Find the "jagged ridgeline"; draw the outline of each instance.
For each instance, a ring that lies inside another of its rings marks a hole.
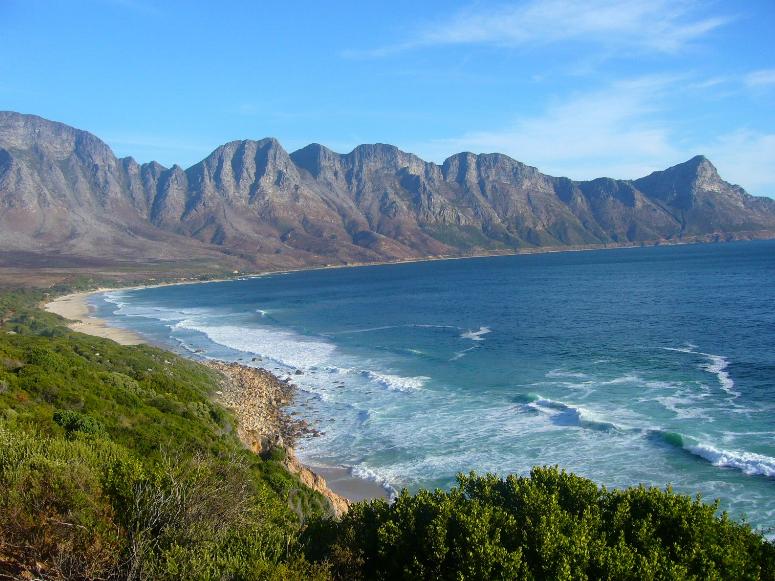
[[[597,179],[586,182],[552,177],[501,154],[458,153],[437,166],[387,144],[363,145],[343,156],[315,143],[289,155],[275,139],[234,141],[220,147],[202,161],[185,170],[175,164],[170,170],[155,162],[140,165],[132,158],[116,158],[108,146],[90,133],[31,115],[0,111],[0,250],[114,260],[214,259],[257,268],[356,263],[549,247],[559,248],[683,241],[775,237],[775,200],[751,196],[740,187],[723,181],[710,161],[702,156],[636,180]]]

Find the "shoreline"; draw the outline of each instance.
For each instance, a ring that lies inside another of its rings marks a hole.
[[[106,320],[94,316],[94,309],[87,302],[88,297],[117,289],[102,288],[92,291],[86,291],[58,297],[42,305],[44,310],[61,316],[70,321],[67,326],[74,331],[102,338],[110,339],[121,345],[137,345],[149,342],[144,338],[135,332],[120,328],[109,326]]]
[[[128,290],[213,282],[224,282],[306,270],[323,270],[331,268],[347,268],[359,266],[380,266],[413,262],[445,260],[526,254],[533,254],[537,252],[520,252],[516,253],[469,256],[432,257],[420,259],[378,263],[326,266],[293,270],[280,270],[255,274],[243,273],[238,276],[221,279],[203,280],[187,280],[149,285],[135,285],[118,288],[100,288],[95,290],[75,293],[58,297],[42,305],[46,311],[53,312],[69,319],[81,319],[77,322],[69,325],[70,329],[99,337],[111,339],[122,345],[134,345],[149,342],[138,334],[118,328],[108,326],[106,321],[93,316],[93,310],[87,303],[88,297],[101,293],[119,290]],[[313,489],[317,486],[322,486],[354,502],[369,498],[386,498],[388,494],[382,486],[373,481],[359,478],[352,475],[346,467],[339,466],[303,465],[291,452],[291,457],[299,467],[297,474],[305,469],[309,474],[305,483]],[[623,249],[637,247],[632,245],[618,245],[605,248],[572,248],[560,250],[545,249],[540,252]],[[278,381],[282,381],[271,372],[262,368],[243,366],[248,369],[267,371]],[[670,244],[672,245],[689,244],[688,242]],[[231,362],[221,362],[227,366]],[[169,350],[166,346],[160,345],[164,349]],[[332,486],[327,486],[327,479]]]
[[[295,420],[283,409],[292,403],[296,386],[283,381],[273,373],[261,367],[253,367],[234,362],[214,360],[200,363],[221,373],[225,380],[213,399],[234,412],[239,421],[238,434],[244,445],[259,455],[277,446],[285,448],[287,455],[284,463],[287,469],[298,476],[303,483],[328,499],[337,517],[345,513],[351,503],[388,497],[388,492],[378,483],[353,476],[347,468],[303,464],[294,456],[295,440],[301,437],[316,437],[321,435],[304,420]],[[93,316],[94,309],[87,302],[88,297],[118,289],[102,288],[58,297],[43,305],[44,310],[57,314],[71,321],[68,326],[71,330],[89,335],[112,340],[119,344],[128,346],[150,343],[136,332],[109,326],[106,320]]]
[[[312,265],[275,270],[248,272],[235,272],[232,276],[204,280],[182,279],[176,281],[150,284],[133,284],[125,286],[108,287],[87,291],[81,291],[52,299],[43,305],[45,310],[47,305],[58,300],[77,295],[88,296],[112,291],[127,290],[137,290],[160,287],[235,281],[280,274],[347,268],[396,265],[423,262],[442,261],[558,253],[636,249],[679,246],[699,244],[718,244],[775,240],[775,231],[756,231],[728,234],[726,239],[716,238],[712,235],[695,236],[674,240],[665,239],[635,243],[616,243],[597,245],[556,246],[502,250],[462,255],[434,255],[422,257],[390,260],[375,262],[317,265]],[[760,234],[764,232],[765,236],[735,237],[734,234]],[[138,337],[136,333],[128,332]]]
[[[366,500],[371,500],[380,498],[388,500],[389,496],[388,492],[377,482],[356,477],[351,474],[348,468],[341,466],[332,467],[315,464],[305,465],[314,473],[320,475],[325,481],[329,489],[352,502],[360,502]]]

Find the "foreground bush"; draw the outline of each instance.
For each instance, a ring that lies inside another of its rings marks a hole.
[[[127,489],[125,483],[139,476],[139,466],[119,447],[103,440],[51,440],[32,433],[10,430],[0,422],[0,540],[15,549],[14,554],[25,564],[41,564],[43,570],[38,573],[65,578],[97,578],[117,568],[126,543],[119,532],[113,503],[109,496],[111,490]]]
[[[743,525],[731,522],[724,513],[717,518],[717,504],[709,505],[671,491],[640,487],[608,492],[586,479],[552,468],[535,468],[529,477],[458,476],[459,487],[449,492],[421,491],[413,497],[404,491],[392,506],[380,501],[355,505],[337,526],[320,522],[316,531],[308,533],[309,553],[328,556],[339,579],[390,580],[472,579],[579,580],[775,580],[775,547]],[[321,543],[326,534],[331,540]]]
[[[14,557],[19,569],[34,570],[40,578],[71,579],[327,579],[326,566],[309,564],[295,548],[299,528],[294,514],[272,490],[254,479],[247,464],[239,457],[214,458],[201,453],[162,452],[161,459],[145,466],[126,449],[103,438],[81,434],[69,439],[47,438],[39,434],[11,429],[0,421],[0,557],[6,552]]]

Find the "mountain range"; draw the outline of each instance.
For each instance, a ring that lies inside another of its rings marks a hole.
[[[586,182],[550,176],[502,154],[456,153],[439,166],[385,144],[362,145],[343,155],[316,143],[289,154],[275,138],[235,141],[220,146],[202,161],[186,169],[116,157],[108,145],[90,133],[32,115],[0,111],[0,251],[90,259],[124,263],[208,259],[246,269],[287,268],[314,265],[366,263],[429,257],[500,253],[547,248],[556,249],[775,237],[775,199],[751,196],[740,187],[723,181],[710,161],[703,156],[635,180],[596,179]]]

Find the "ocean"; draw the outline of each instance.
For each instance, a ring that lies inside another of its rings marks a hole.
[[[347,467],[354,476],[375,480],[390,490],[450,489],[458,472],[526,474],[536,465],[557,465],[612,489],[641,484],[665,487],[710,501],[719,497],[721,508],[765,530],[775,525],[775,240],[444,260],[274,274],[224,282],[114,291],[90,298],[98,316],[187,356],[220,359],[263,367],[299,385],[296,409],[324,435],[298,441],[297,456],[309,464]]]

